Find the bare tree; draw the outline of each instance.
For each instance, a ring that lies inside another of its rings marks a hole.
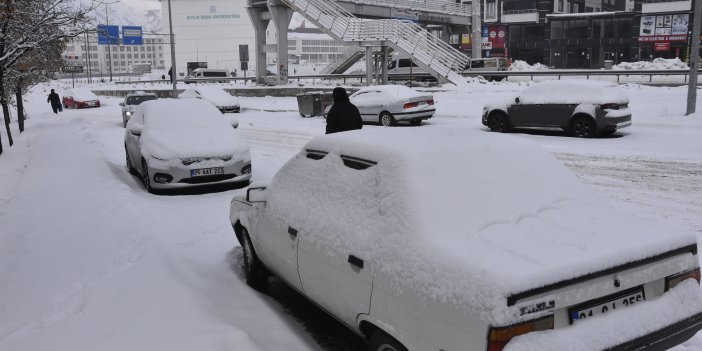
[[[17,94],[17,79],[22,84],[24,74],[31,71],[21,65],[31,64],[33,54],[35,58],[44,54],[51,55],[55,54],[49,48],[56,48],[57,43],[64,43],[92,28],[94,24],[88,14],[104,2],[100,0],[86,0],[77,2],[73,0],[0,0],[0,100],[9,141],[12,146],[12,139],[10,127],[9,104],[10,97]],[[2,152],[2,144],[0,139],[0,155]]]

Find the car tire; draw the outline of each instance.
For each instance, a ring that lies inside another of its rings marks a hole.
[[[617,131],[615,130],[607,130],[605,131],[601,131],[598,133],[602,136],[611,136]]]
[[[509,117],[505,113],[501,112],[495,112],[489,117],[488,124],[491,131],[504,133],[509,131],[511,127],[510,126]]]
[[[379,121],[381,125],[388,127],[390,126],[394,126],[398,123],[397,122],[392,114],[388,112],[382,112],[379,117]]]
[[[262,263],[257,256],[246,228],[242,228],[241,239],[241,244],[244,256],[244,272],[247,285],[259,291],[266,291],[268,280],[268,275],[266,270]]]
[[[374,333],[371,338],[368,344],[368,351],[408,351],[403,345],[393,338],[384,332],[379,330]]]
[[[131,162],[130,156],[129,156],[126,145],[125,146],[126,162],[127,168],[130,174],[135,174],[135,170],[136,171]]]
[[[415,120],[411,120],[410,123],[411,125],[416,126],[420,126],[422,124],[422,120],[421,119],[417,119]]]
[[[581,116],[573,119],[571,123],[570,132],[571,136],[586,138],[594,137],[597,133],[596,126],[594,122],[590,117]]]
[[[147,192],[152,194],[156,193],[155,189],[151,186],[150,175],[149,176],[148,166],[145,160],[142,159],[142,181]]]

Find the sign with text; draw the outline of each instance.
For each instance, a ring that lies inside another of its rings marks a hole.
[[[98,43],[100,45],[117,45],[119,37],[119,26],[105,25],[97,25]]]
[[[419,22],[419,12],[411,9],[395,8],[391,7],[391,18],[393,19],[408,20],[414,22]]]
[[[83,66],[81,65],[65,65],[64,68],[64,72],[67,73],[83,73],[84,71]]]
[[[658,15],[642,16],[640,24],[639,42],[663,42],[688,41],[689,14],[669,14],[667,15]]]
[[[122,26],[122,36],[123,40],[122,41],[124,45],[143,45],[143,36],[142,27],[138,26]]]

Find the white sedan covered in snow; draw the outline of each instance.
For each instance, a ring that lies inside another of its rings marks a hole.
[[[369,341],[369,351],[432,350],[580,350],[668,348],[689,338],[702,328],[702,293],[698,284],[700,276],[696,236],[624,213],[600,201],[565,167],[537,145],[525,139],[439,129],[365,130],[319,136],[281,168],[268,185],[254,186],[232,200],[230,219],[244,253],[244,267],[247,284],[264,290],[269,272],[277,276]]]
[[[240,113],[240,104],[239,100],[219,87],[203,85],[187,89],[177,97],[181,99],[202,99],[209,102],[218,108],[223,113]]]
[[[126,164],[130,172],[140,174],[146,188],[150,193],[157,189],[169,189],[219,183],[247,183],[251,176],[251,162],[249,146],[235,131],[236,125],[223,118],[218,110],[207,101],[162,99],[141,103],[127,124],[125,135]]]
[[[399,122],[408,122],[414,125],[420,125],[422,121],[433,117],[435,112],[434,99],[433,95],[419,92],[413,89],[399,85],[387,85],[385,86],[374,86],[361,89],[350,96],[350,101],[359,109],[363,122],[376,122],[386,126],[391,126],[395,125]]]

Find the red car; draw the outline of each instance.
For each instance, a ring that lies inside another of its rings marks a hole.
[[[64,108],[79,108],[100,107],[100,102],[97,96],[91,91],[87,89],[83,88],[74,88],[66,91],[63,97],[63,104]]]

